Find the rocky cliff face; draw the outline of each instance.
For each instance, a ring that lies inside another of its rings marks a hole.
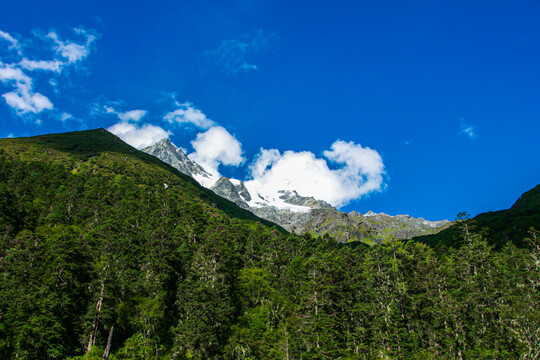
[[[354,211],[350,213],[341,212],[334,208],[314,208],[308,213],[297,213],[286,210],[282,210],[271,207],[249,209],[258,216],[279,224],[288,230],[300,234],[307,232],[317,235],[327,234],[340,242],[359,241],[380,243],[386,238],[390,236],[400,240],[409,239],[415,236],[436,233],[447,227],[451,223],[446,220],[438,221],[428,221],[421,218],[414,218],[408,215],[392,215],[368,213],[364,215]]]
[[[435,233],[445,228],[450,224],[447,220],[439,221],[428,221],[421,218],[416,219],[407,215],[401,215],[391,216],[383,213],[377,214],[370,211],[364,215],[354,211],[348,214],[339,211],[325,201],[299,195],[297,191],[291,190],[281,190],[272,197],[250,192],[246,185],[241,181],[224,177],[217,179],[207,172],[198,164],[192,161],[182,150],[177,148],[166,138],[143,150],[169,164],[185,174],[191,176],[204,186],[211,189],[217,194],[231,201],[240,207],[249,211],[262,218],[273,222],[288,230],[300,234],[308,232],[317,235],[327,234],[341,242],[358,241],[381,243],[385,237],[393,236],[397,239],[409,239],[415,236]]]
[[[235,186],[228,177],[221,177],[210,189],[219,195],[233,202],[240,207],[249,210],[250,208],[247,202],[251,200],[251,197],[249,193],[242,182],[241,182]]]
[[[198,164],[190,159],[189,158],[182,149],[178,148],[173,144],[172,144],[168,138],[164,138],[155,144],[144,149],[142,151],[154,156],[155,156],[164,162],[172,166],[183,173],[194,178],[205,187],[209,187],[208,184],[213,184],[216,179]]]

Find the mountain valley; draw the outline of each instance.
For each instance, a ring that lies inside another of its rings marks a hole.
[[[222,178],[204,188],[183,170],[204,179],[213,179],[207,171],[185,160],[174,163],[183,154],[171,147],[169,160],[181,170],[132,147],[104,129],[0,140],[0,359],[66,359],[70,360],[129,359],[264,359],[535,359],[540,353],[540,236],[540,185],[524,193],[512,208],[442,224],[400,215],[342,213],[322,201],[300,195],[302,189],[283,191],[262,199],[239,181]],[[256,203],[287,226],[296,226],[293,233],[253,213]],[[443,229],[435,234],[409,238],[430,228]]]

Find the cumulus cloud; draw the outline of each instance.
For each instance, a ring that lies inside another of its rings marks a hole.
[[[245,34],[236,39],[223,40],[219,47],[214,50],[208,52],[208,54],[212,55],[220,67],[223,72],[229,75],[234,75],[241,71],[246,72],[258,69],[256,65],[249,62],[246,58],[249,53],[257,53],[269,47],[277,38],[276,34],[265,35],[261,28],[253,34]]]
[[[460,122],[460,133],[464,134],[466,136],[471,140],[476,138],[477,137],[476,133],[476,129],[475,126],[468,124],[463,121],[463,119],[461,119]]]
[[[341,207],[352,201],[372,192],[381,190],[383,185],[384,165],[381,157],[377,151],[354,143],[338,140],[332,144],[331,149],[324,152],[324,158],[318,158],[311,152],[306,151],[302,152],[287,151],[282,154],[276,149],[267,150],[263,148],[250,166],[251,174],[253,179],[246,182],[248,189],[253,192],[271,196],[276,194],[280,190],[295,190],[303,196],[311,196],[325,201],[337,207]],[[329,162],[342,166],[334,170],[329,168]]]
[[[256,158],[256,159],[249,167],[251,174],[253,178],[258,178],[262,177],[269,168],[281,158],[280,152],[276,149],[262,149],[262,147],[260,151]]]
[[[208,129],[216,124],[212,120],[208,119],[205,114],[195,107],[192,103],[188,102],[181,104],[176,102],[177,109],[168,113],[164,115],[164,120],[172,124],[192,124],[197,127],[204,129]]]
[[[191,142],[192,146],[195,151],[189,155],[190,158],[201,165],[207,171],[214,175],[219,176],[218,168],[220,164],[224,165],[237,166],[241,165],[244,161],[243,153],[241,143],[223,127],[219,126],[215,126],[203,133],[197,134],[196,139]]]
[[[163,138],[168,138],[172,133],[154,125],[149,124],[145,124],[141,126],[126,122],[121,122],[111,126],[107,130],[121,138],[124,141],[130,145],[138,149],[141,149],[152,145]]]

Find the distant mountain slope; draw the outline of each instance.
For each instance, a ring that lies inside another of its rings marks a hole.
[[[486,234],[491,244],[499,248],[510,241],[519,246],[523,246],[523,238],[528,237],[528,233],[530,226],[540,230],[540,184],[523,194],[514,204],[510,209],[484,213],[480,214],[466,222],[477,231],[486,230]],[[436,234],[415,237],[414,240],[426,243],[432,246],[437,246],[441,245],[455,247],[461,246],[459,224],[456,224]]]
[[[299,195],[302,189],[290,190],[281,190],[274,194],[262,195],[250,189],[241,181],[224,177],[217,179],[208,173],[199,165],[193,161],[180,149],[176,147],[166,138],[149,147],[142,150],[147,153],[156,156],[185,174],[192,176],[202,185],[209,188],[217,194],[233,202],[240,207],[249,211],[262,218],[278,224],[287,230],[298,234],[309,233],[315,235],[328,235],[340,242],[360,241],[380,243],[385,237],[392,236],[398,239],[409,239],[414,236],[435,233],[448,226],[448,221],[428,221],[421,218],[416,219],[406,215],[389,216],[383,213],[379,214],[369,212],[364,216],[356,211],[348,214],[339,211],[324,201],[309,197]]]

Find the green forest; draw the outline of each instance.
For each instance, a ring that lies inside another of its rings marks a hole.
[[[434,237],[397,241],[388,236],[381,245],[369,246],[362,243],[340,244],[328,236],[294,235],[235,206],[154,157],[136,150],[103,129],[0,141],[0,359],[491,359],[540,359],[540,253],[539,224],[540,186],[528,192],[509,212],[489,214],[476,218],[461,217],[452,228]]]

